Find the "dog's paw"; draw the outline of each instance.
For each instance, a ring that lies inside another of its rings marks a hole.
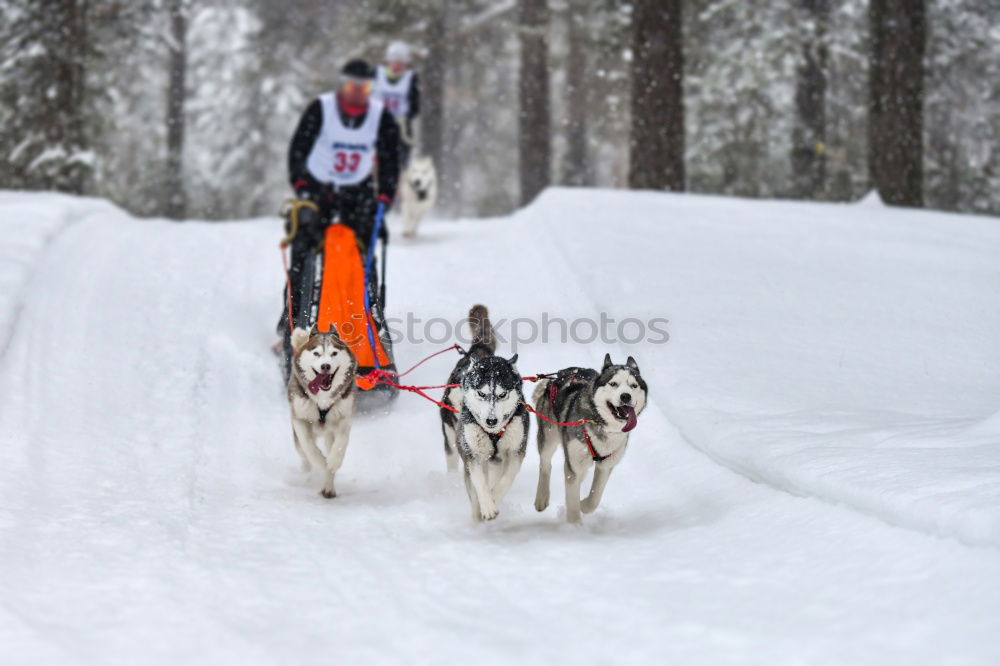
[[[581,501],[581,511],[585,514],[589,514],[595,511],[598,506],[596,502],[590,500],[589,497]]]
[[[320,491],[320,495],[326,499],[330,499],[334,498],[338,495],[334,490],[330,490],[324,489]]]
[[[546,510],[549,504],[549,497],[536,496],[534,504],[535,509],[539,512],[542,512]]]
[[[582,524],[582,514],[578,511],[566,511],[566,520],[571,524],[575,524],[577,525]]]
[[[480,507],[480,517],[482,521],[489,521],[495,519],[498,515],[498,508],[494,505],[492,506],[488,506]]]

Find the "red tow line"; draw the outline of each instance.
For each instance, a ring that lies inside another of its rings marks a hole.
[[[283,267],[286,279],[287,316],[290,330],[290,333],[294,333],[294,327],[292,305],[292,293],[288,261],[285,251],[287,243],[282,242],[279,247],[281,255]]]
[[[367,373],[364,377],[377,383],[381,383],[397,389],[415,393],[443,409],[456,413],[458,409],[441,401],[436,400],[424,392],[428,390],[458,388],[460,384],[450,384],[423,386],[412,386],[398,383],[397,379],[406,375],[427,361],[434,357],[452,350],[464,351],[460,345],[455,344],[427,356],[404,372],[396,374],[377,368]],[[584,439],[593,460],[598,461],[604,460],[608,457],[600,455],[594,447],[586,427],[589,419],[580,419],[576,421],[558,421],[539,412],[525,401],[524,406],[530,412],[548,423],[561,427],[570,427],[583,426]],[[521,377],[525,381],[536,382],[551,376],[547,374],[536,375]],[[555,410],[554,404],[556,392],[556,388],[554,384],[550,387],[549,396],[554,414]]]

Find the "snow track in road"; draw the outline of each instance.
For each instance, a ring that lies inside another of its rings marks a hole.
[[[562,483],[554,481],[553,509],[538,515],[531,506],[538,465],[533,446],[497,522],[473,525],[459,476],[446,475],[437,410],[413,396],[401,395],[390,413],[358,418],[334,501],[320,499],[316,480],[298,475],[278,369],[269,349],[282,294],[276,220],[211,225],[133,219],[113,210],[87,216],[55,237],[43,255],[50,270],[36,271],[25,284],[17,327],[0,370],[0,643],[17,663],[285,663],[326,660],[342,663],[437,663],[476,656],[481,662],[607,662],[877,664],[997,663],[1000,566],[995,551],[898,528],[852,510],[752,483],[691,448],[664,415],[705,393],[683,391],[698,378],[675,354],[692,351],[690,329],[674,317],[669,284],[650,294],[640,283],[648,255],[627,253],[622,236],[605,239],[593,219],[558,218],[543,208],[542,214],[467,223],[430,223],[414,243],[396,243],[390,253],[389,316],[460,319],[473,302],[485,301],[496,318],[594,315],[595,304],[621,316],[635,314],[619,303],[641,303],[650,313],[670,315],[675,339],[669,345],[527,344],[518,349],[524,374],[634,353],[651,385],[651,400],[601,506],[579,529],[562,522]],[[6,194],[0,201],[0,244],[21,230],[6,225],[24,205],[63,210],[63,198]],[[447,344],[422,336],[396,346],[402,368]],[[416,370],[415,382],[444,381],[455,358],[444,357]],[[677,264],[677,280],[696,290],[689,265]],[[667,225],[663,242],[692,242]],[[599,210],[602,193],[577,195]]]

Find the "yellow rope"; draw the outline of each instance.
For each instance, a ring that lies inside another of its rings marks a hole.
[[[288,217],[290,225],[289,231],[281,242],[281,246],[285,247],[290,244],[297,234],[299,227],[299,210],[304,207],[310,208],[319,214],[319,207],[315,202],[305,199],[292,199],[290,198],[285,200],[281,212]]]

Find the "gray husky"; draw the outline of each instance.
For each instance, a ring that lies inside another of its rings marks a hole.
[[[319,333],[314,326],[311,331],[301,328],[295,329],[291,336],[292,359],[288,390],[294,445],[302,459],[303,470],[308,471],[314,466],[325,471],[324,482],[321,495],[327,498],[335,498],[334,477],[343,462],[355,409],[355,383],[357,362],[348,345],[340,338],[335,329],[328,333]]]
[[[568,427],[551,424],[539,417],[537,440],[540,457],[540,471],[534,507],[541,512],[548,506],[550,497],[551,458],[561,441],[563,447],[565,464],[566,518],[571,523],[581,522],[581,513],[591,513],[597,508],[612,470],[623,459],[630,431],[636,426],[638,415],[646,405],[648,391],[635,360],[630,356],[624,365],[613,364],[610,355],[606,355],[601,371],[582,368],[567,368],[540,382],[532,397],[539,414],[556,421],[565,422],[587,421],[581,425]],[[581,503],[580,494],[582,478],[591,466],[596,467],[589,495]]]
[[[460,384],[457,388],[446,389],[442,402],[456,409],[457,413],[443,407],[441,412],[445,451],[449,469],[454,469],[456,451],[464,465],[464,480],[471,504],[474,521],[491,520],[498,515],[498,505],[509,489],[523,461],[527,446],[529,419],[522,390],[522,380],[515,366],[517,355],[507,359],[495,355],[496,341],[486,306],[476,305],[470,310],[469,319],[474,341],[467,353],[461,358],[448,379],[448,384]]]

